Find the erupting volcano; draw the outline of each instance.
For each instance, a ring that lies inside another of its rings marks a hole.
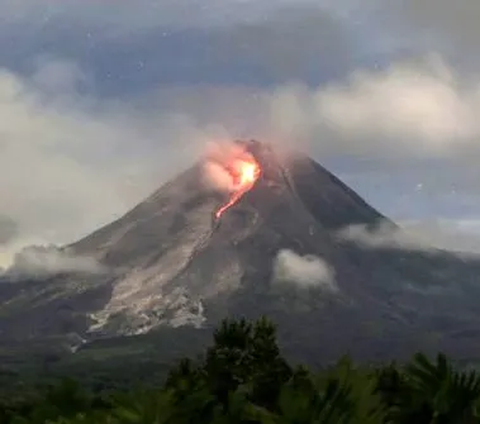
[[[480,260],[469,260],[436,250],[423,252],[398,246],[372,246],[342,235],[354,235],[358,227],[366,237],[377,228],[398,228],[351,189],[307,155],[252,140],[217,144],[207,147],[204,157],[161,187],[119,219],[67,247],[72,256],[94,258],[106,272],[92,275],[75,272],[20,280],[0,275],[0,341],[33,339],[58,340],[76,334],[94,345],[99,338],[152,333],[143,340],[162,338],[156,353],[181,355],[182,349],[192,352],[192,340],[209,338],[210,329],[225,317],[254,318],[265,315],[277,323],[284,351],[302,361],[329,361],[347,352],[353,356],[368,359],[402,357],[418,350],[441,351],[463,358],[480,350],[479,320]],[[173,332],[163,340],[159,330]]]
[[[253,156],[248,159],[234,158],[231,164],[225,168],[232,180],[232,192],[229,200],[216,211],[215,215],[218,220],[226,210],[238,202],[243,195],[250,190],[251,190],[261,173],[260,166]]]

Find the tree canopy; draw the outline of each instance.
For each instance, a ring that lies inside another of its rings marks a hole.
[[[340,358],[336,364],[319,370],[312,370],[304,366],[292,365],[283,357],[277,343],[275,326],[266,317],[254,322],[243,320],[224,320],[215,332],[212,343],[200,357],[182,359],[172,367],[164,384],[158,387],[140,386],[124,390],[91,392],[70,378],[19,398],[3,400],[0,406],[0,423],[11,424],[262,424],[464,424],[480,423],[480,375],[474,370],[456,369],[442,353],[432,359],[418,352],[407,364],[390,363],[379,366],[358,366],[348,357]]]

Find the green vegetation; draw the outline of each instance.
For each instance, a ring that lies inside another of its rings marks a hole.
[[[347,357],[340,359],[336,365],[313,371],[303,366],[292,366],[283,358],[277,344],[275,326],[265,318],[255,322],[225,320],[215,332],[213,342],[199,358],[182,360],[169,371],[168,377],[161,387],[139,382],[138,386],[125,389],[103,389],[95,392],[87,390],[74,380],[66,379],[61,382],[5,398],[0,406],[0,423],[11,424],[81,424],[309,424],[404,424],[465,424],[480,423],[480,375],[473,371],[455,369],[445,356],[439,355],[434,361],[419,353],[406,365],[389,364],[375,367],[357,366]]]

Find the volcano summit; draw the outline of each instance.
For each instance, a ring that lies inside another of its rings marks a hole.
[[[338,235],[355,225],[372,231],[381,226],[384,230],[399,231],[395,224],[369,205],[338,179],[310,158],[297,152],[279,152],[267,144],[254,141],[240,141],[225,149],[218,149],[162,187],[124,216],[63,250],[73,257],[88,258],[101,265],[102,273],[71,272],[12,281],[7,273],[0,285],[0,332],[4,340],[50,337],[74,333],[87,341],[99,338],[137,335],[154,332],[158,329],[185,327],[210,329],[226,316],[245,316],[251,318],[266,314],[278,324],[280,338],[287,352],[296,358],[312,362],[333,359],[346,352],[363,359],[403,357],[417,350],[434,351],[440,350],[465,359],[480,347],[479,330],[480,262],[472,259],[467,261],[443,250],[414,251],[392,246],[372,248]]]

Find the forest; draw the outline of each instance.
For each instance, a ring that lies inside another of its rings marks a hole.
[[[135,387],[94,391],[70,378],[14,396],[2,398],[0,406],[0,424],[7,424],[135,424],[366,424],[465,424],[480,423],[480,375],[476,370],[457,367],[441,353],[432,358],[418,352],[406,363],[387,363],[380,366],[357,365],[348,357],[339,358],[336,364],[313,370],[301,365],[292,365],[283,357],[277,342],[275,325],[265,317],[253,322],[242,320],[224,320],[215,331],[211,345],[198,357],[182,359],[172,366],[165,381],[156,385],[139,382]]]

